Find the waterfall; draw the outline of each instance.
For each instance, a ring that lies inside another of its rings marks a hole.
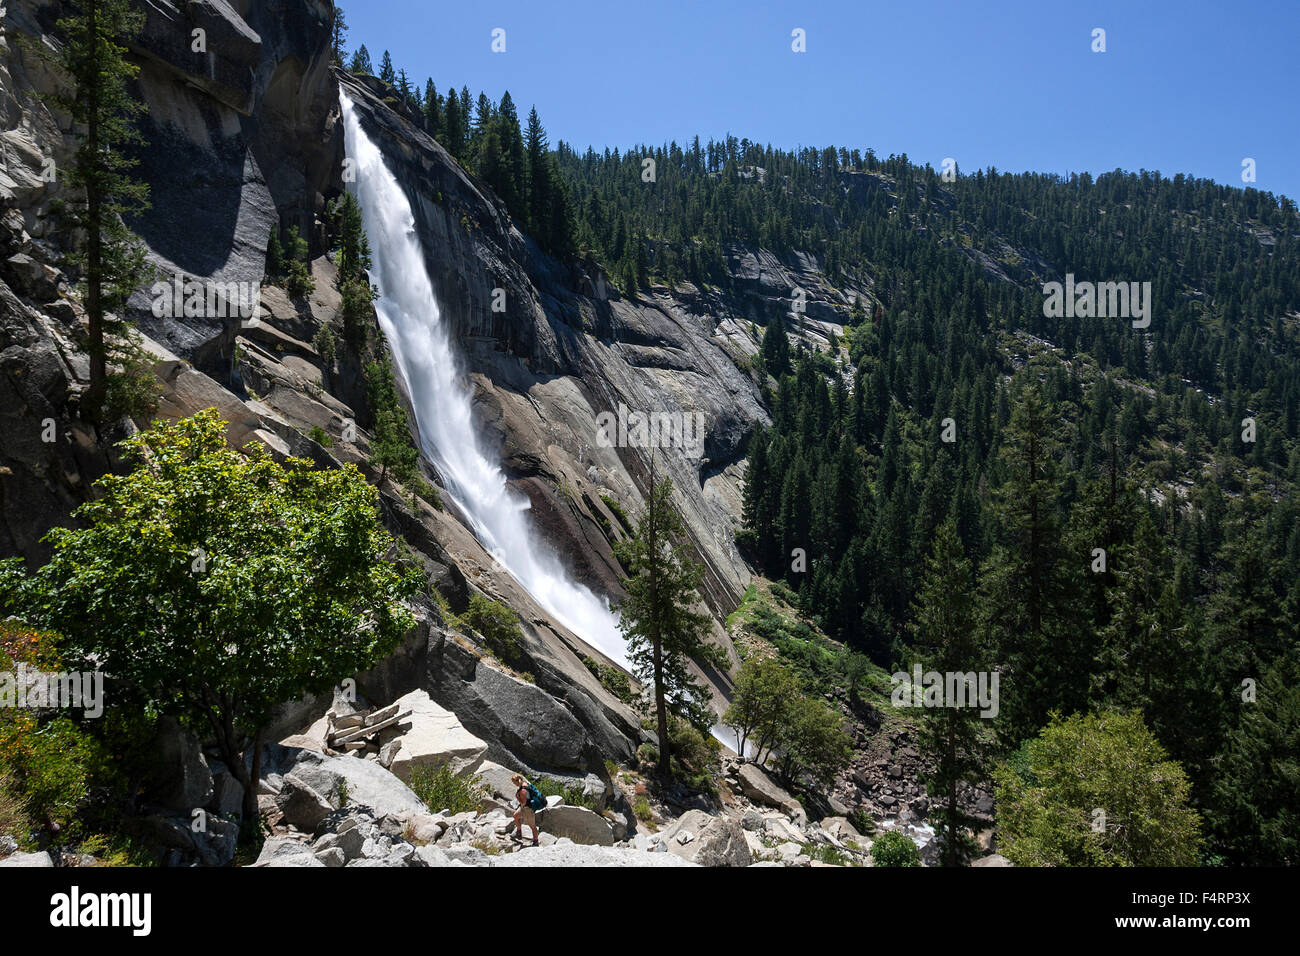
[[[422,451],[437,467],[449,496],[467,518],[479,542],[556,620],[625,669],[629,666],[617,616],[601,598],[573,580],[531,527],[528,501],[510,490],[499,464],[483,451],[472,418],[472,384],[461,368],[433,290],[409,200],[376,144],[364,133],[353,101],[341,90],[346,153],[355,165],[355,182],[349,186],[360,203],[372,253],[371,281],[380,289],[376,309],[398,375],[411,402]]]

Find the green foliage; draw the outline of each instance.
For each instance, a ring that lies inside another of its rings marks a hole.
[[[1199,815],[1188,805],[1189,783],[1181,767],[1171,760],[1146,727],[1139,713],[1107,712],[1067,717],[1054,714],[1049,725],[995,772],[998,832],[1003,854],[1017,866],[1189,866],[1197,863],[1201,843]]]
[[[894,831],[885,831],[875,838],[871,850],[871,856],[876,867],[919,867],[921,863],[920,853],[914,842],[905,835]]]
[[[813,861],[835,866],[846,866],[850,864],[849,858],[839,849],[829,844],[821,843],[807,843],[802,845],[804,853]]]
[[[875,831],[875,822],[869,813],[863,808],[860,807],[853,810],[848,814],[847,818],[849,822],[860,835],[867,836],[871,836]]]
[[[326,448],[332,447],[334,443],[332,437],[323,429],[319,426],[312,426],[308,432],[308,438]]]
[[[592,674],[599,680],[603,687],[616,697],[626,703],[632,703],[635,699],[635,695],[628,677],[622,670],[615,666],[599,662],[589,656],[584,656],[583,663]]]
[[[644,823],[650,823],[654,818],[653,810],[648,799],[644,794],[635,798],[632,803],[632,809],[633,813],[638,820]]]
[[[737,732],[740,752],[752,750],[760,765],[773,756],[782,776],[791,784],[804,780],[820,788],[827,787],[848,763],[851,753],[851,742],[844,731],[842,718],[834,707],[817,698],[805,696],[798,679],[788,667],[776,660],[751,658],[743,663],[737,677],[732,701],[722,719],[722,724]]]
[[[976,637],[974,578],[971,564],[964,556],[953,520],[946,521],[938,530],[916,603],[914,628],[923,671],[944,674],[967,674],[991,671]],[[947,867],[967,863],[972,848],[965,834],[976,822],[959,807],[958,790],[963,783],[977,783],[983,778],[982,759],[985,743],[980,710],[974,698],[976,688],[970,687],[965,706],[928,707],[922,711],[918,746],[931,768],[921,775],[934,804],[931,811],[938,847]]]
[[[595,812],[599,812],[599,804],[595,797],[584,792],[583,784],[570,781],[559,780],[551,777],[541,776],[531,782],[545,797],[560,796],[566,805],[586,808]]]
[[[285,243],[285,290],[292,299],[304,299],[314,293],[315,285],[311,268],[309,247],[306,239],[300,236],[297,224],[289,228]]]
[[[669,723],[669,740],[671,744],[672,766],[671,777],[692,789],[712,793],[716,792],[716,779],[720,771],[721,744],[707,731],[702,731],[685,720],[674,717]]]
[[[705,642],[709,627],[708,616],[693,610],[704,570],[689,558],[681,516],[672,509],[672,483],[666,480],[652,483],[645,514],[633,533],[615,546],[616,554],[630,575],[622,581],[628,596],[620,608],[620,627],[626,640],[628,656],[636,677],[643,685],[652,686],[661,751],[660,772],[665,776],[672,775],[669,716],[682,718],[706,732],[713,720],[704,703],[708,692],[689,669],[690,660],[696,659],[725,666],[715,648]]]
[[[832,785],[837,774],[848,766],[852,753],[851,741],[844,729],[844,721],[835,707],[817,698],[803,696],[795,699],[790,706],[785,725],[779,738],[776,764],[783,778],[791,784],[806,778],[816,787],[826,790]]]
[[[245,815],[255,817],[256,780],[249,788],[242,753],[250,741],[256,746],[276,704],[326,690],[365,668],[395,646],[414,621],[402,602],[422,585],[422,574],[398,569],[382,558],[393,541],[379,523],[374,492],[352,466],[320,472],[299,458],[278,463],[259,445],[251,444],[242,455],[226,446],[224,422],[212,409],[175,423],[163,423],[122,443],[124,455],[136,465],[130,473],[101,478],[98,498],[77,509],[78,528],[55,528],[47,537],[53,553],[49,563],[26,578],[15,561],[0,563],[0,603],[34,625],[60,631],[70,652],[94,657],[105,671],[147,693],[154,708],[208,724],[227,764],[246,787]]]
[[[432,813],[447,810],[453,814],[480,810],[482,800],[488,795],[489,789],[477,776],[468,777],[455,774],[448,763],[435,765],[421,764],[412,768],[408,785]]]
[[[1300,862],[1300,804],[1296,803],[1300,787],[1300,660],[1294,652],[1282,657],[1263,675],[1257,690],[1257,700],[1240,704],[1240,717],[1229,737],[1214,795],[1219,844],[1229,863],[1281,866],[1293,866]]]
[[[123,220],[148,208],[148,186],[131,178],[130,172],[138,163],[132,153],[142,142],[134,123],[145,107],[131,96],[130,87],[140,70],[127,56],[127,45],[143,28],[145,15],[126,0],[87,0],[78,14],[58,19],[55,29],[64,41],[54,54],[46,47],[35,47],[37,55],[53,60],[72,85],[49,95],[56,106],[70,116],[78,144],[71,164],[62,172],[67,199],[60,204],[69,231],[84,230],[85,244],[67,257],[69,262],[84,269],[84,291],[88,324],[89,386],[82,399],[83,415],[94,421],[102,414],[108,391],[108,362],[111,356],[110,337],[123,335],[128,328],[119,316],[127,300],[148,273],[144,247]]]
[[[337,340],[332,327],[328,324],[323,324],[317,331],[313,337],[313,347],[327,367],[332,365],[337,351]]]
[[[619,522],[625,532],[631,532],[633,529],[633,525],[622,506],[619,502],[610,495],[602,493],[600,498]]]
[[[783,737],[786,719],[792,703],[801,693],[798,680],[788,668],[773,658],[758,659],[752,658],[743,663],[736,677],[732,700],[720,722],[737,734],[737,752],[743,754],[752,749],[760,765]]]
[[[523,649],[523,635],[520,628],[518,615],[508,607],[481,594],[473,593],[470,598],[468,607],[461,619],[462,623],[479,634],[493,653],[507,663],[514,663],[520,659]]]
[[[4,763],[0,763],[0,836],[11,836],[22,847],[28,846],[28,833],[32,826],[28,814],[26,798],[21,789],[16,771]]]
[[[162,385],[154,371],[157,359],[141,345],[139,334],[132,329],[124,329],[122,337],[111,345],[112,362],[108,372],[105,405],[105,418],[112,421],[127,417],[138,422],[154,414],[163,391]]]
[[[380,485],[391,471],[394,478],[418,493],[428,489],[419,468],[420,454],[412,440],[408,416],[397,389],[391,365],[387,360],[369,363],[365,370],[368,397],[374,421],[370,465],[381,470],[377,481]]]

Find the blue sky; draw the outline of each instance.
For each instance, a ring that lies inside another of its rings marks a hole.
[[[350,26],[349,51],[364,41],[377,67],[384,49],[421,84],[431,76],[443,94],[451,83],[497,98],[508,88],[524,116],[535,103],[551,140],[601,148],[735,135],[784,148],[835,145],[901,154],[936,167],[952,156],[964,172],[991,166],[1007,171],[1102,172],[1118,167],[1188,173],[1240,186],[1243,158],[1256,160],[1257,188],[1300,198],[1300,56],[1300,1],[1288,0],[1243,3],[1182,0],[1070,3],[1053,0],[891,0],[831,0],[777,3],[696,0],[458,3],[417,0],[341,0]],[[806,30],[807,53],[791,52],[791,30]],[[491,52],[491,30],[506,29],[506,53]],[[1106,30],[1106,53],[1091,51],[1093,28]]]

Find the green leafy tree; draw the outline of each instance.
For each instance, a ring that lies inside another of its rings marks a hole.
[[[391,87],[395,86],[397,82],[397,74],[389,51],[385,50],[382,57],[379,78]]]
[[[799,693],[798,679],[791,670],[775,658],[749,658],[742,664],[735,681],[732,700],[721,722],[737,734],[737,752],[745,757],[752,751],[757,762],[761,764],[779,739],[792,703]]]
[[[82,399],[82,411],[91,421],[101,417],[108,390],[109,337],[123,332],[123,322],[110,316],[120,310],[147,273],[144,248],[122,219],[148,207],[148,185],[133,180],[128,172],[138,164],[125,150],[143,143],[133,123],[145,107],[127,92],[140,68],[127,59],[125,41],[140,32],[145,15],[126,0],[83,0],[79,14],[60,19],[55,27],[65,41],[56,60],[71,82],[71,90],[54,93],[51,99],[71,116],[79,143],[71,167],[65,175],[70,198],[63,206],[73,228],[84,231],[84,246],[67,258],[84,269],[85,303],[88,329],[89,385]]]
[[[1019,866],[1195,866],[1201,845],[1199,814],[1189,806],[1189,783],[1181,765],[1168,759],[1165,751],[1144,724],[1140,713],[1103,712],[1099,714],[1054,715],[1038,737],[1030,739],[995,772],[997,823],[1004,855]]]
[[[851,740],[845,732],[843,719],[835,707],[818,698],[800,694],[791,703],[782,728],[775,757],[777,770],[788,785],[797,785],[805,778],[819,789],[829,789],[838,774],[849,764],[852,754]]]
[[[33,575],[24,578],[17,562],[7,562],[0,573],[0,597],[6,609],[35,626],[61,631],[67,649],[94,658],[105,671],[149,694],[156,709],[206,724],[228,769],[244,787],[244,821],[256,820],[263,731],[279,703],[322,692],[370,665],[395,646],[415,621],[403,604],[422,584],[419,572],[403,572],[383,558],[393,542],[380,523],[373,490],[353,467],[316,471],[311,462],[291,458],[279,464],[260,445],[250,444],[243,455],[226,445],[225,426],[213,409],[175,423],[161,423],[123,443],[124,453],[137,464],[129,474],[102,477],[99,497],[76,510],[80,528],[55,528],[48,537],[53,557]]]
[[[973,572],[970,562],[966,559],[952,519],[940,526],[927,564],[925,577],[916,598],[914,628],[917,649],[923,653],[923,670],[947,674],[972,674],[988,668],[977,639]],[[948,867],[965,864],[973,851],[966,834],[975,821],[960,808],[957,789],[962,782],[977,782],[981,775],[984,735],[974,687],[969,687],[965,707],[948,700],[946,706],[923,709],[918,745],[932,767],[923,777],[927,790],[936,803],[932,811],[940,855]]]
[[[892,868],[921,866],[920,852],[913,841],[905,835],[896,831],[886,831],[875,838],[871,848],[871,856],[875,866]]]
[[[652,687],[659,742],[659,773],[665,778],[672,777],[669,713],[706,730],[711,722],[706,704],[708,691],[689,669],[692,658],[717,664],[719,652],[705,641],[709,631],[709,617],[692,609],[704,569],[691,560],[683,540],[685,531],[680,515],[673,509],[671,480],[654,481],[653,474],[644,514],[631,535],[616,545],[616,553],[629,575],[623,582],[628,596],[621,606],[620,626],[627,643],[628,657],[639,682]]]

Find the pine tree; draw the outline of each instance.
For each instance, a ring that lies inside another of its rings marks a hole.
[[[1297,788],[1300,783],[1300,657],[1294,649],[1280,656],[1260,679],[1256,700],[1236,704],[1241,716],[1228,739],[1215,786],[1215,843],[1230,863],[1259,866],[1294,866],[1300,863],[1300,804],[1297,800]]]
[[[370,55],[365,45],[363,43],[353,55],[351,62],[349,66],[349,71],[357,75],[373,75],[373,66]]]
[[[127,173],[138,163],[124,152],[127,147],[143,143],[132,123],[145,107],[129,95],[127,86],[140,70],[126,58],[125,39],[135,36],[144,25],[144,15],[125,0],[85,0],[80,15],[62,18],[55,26],[66,41],[56,60],[73,84],[71,94],[55,93],[49,98],[75,120],[79,143],[66,183],[77,199],[64,206],[72,228],[85,231],[85,248],[67,256],[70,262],[83,268],[88,331],[89,386],[82,398],[82,415],[96,421],[102,413],[109,388],[108,360],[114,350],[109,337],[128,337],[130,328],[119,318],[115,318],[146,273],[144,247],[124,223],[122,217],[148,208],[148,185],[134,180]]]
[[[971,674],[990,670],[977,639],[974,584],[971,563],[966,559],[952,518],[938,528],[915,604],[914,632],[918,651],[922,651],[922,670],[944,674]],[[981,775],[984,738],[975,687],[969,686],[964,707],[950,700],[942,707],[928,707],[922,711],[919,746],[933,769],[924,774],[924,782],[936,806],[932,809],[939,849],[946,867],[967,863],[973,849],[966,832],[975,822],[959,807],[958,786],[963,782],[977,782]]]
[[[332,54],[334,64],[339,67],[343,67],[345,60],[345,46],[348,29],[344,12],[336,4],[333,9],[334,19],[332,34]]]
[[[449,153],[455,158],[463,161],[464,143],[462,136],[462,111],[461,104],[457,91],[453,88],[448,92],[445,103],[445,129],[443,143]]]
[[[1059,444],[1052,433],[1050,413],[1036,385],[1025,385],[1019,393],[1003,441],[1000,460],[1008,479],[999,489],[995,509],[1000,537],[984,571],[983,594],[984,628],[1003,665],[1001,718],[1011,741],[1019,741],[1043,727],[1052,708],[1071,713],[1085,706],[1094,649],[1075,627],[1071,609],[1074,580],[1060,541],[1060,483],[1057,471]]]
[[[527,161],[517,111],[507,90],[503,96],[494,117],[502,149],[500,176],[501,188],[498,192],[512,216],[526,223],[528,218],[528,209],[526,201],[529,186]]]
[[[763,338],[762,347],[764,366],[769,374],[779,379],[791,371],[789,342],[786,336],[783,316],[774,316],[769,322]]]
[[[424,98],[424,111],[430,134],[437,139],[442,139],[444,135],[442,102],[434,83],[430,77],[426,83]]]
[[[534,236],[544,247],[551,248],[553,238],[551,234],[552,170],[550,164],[546,135],[535,107],[529,113],[526,137],[526,153],[529,187],[527,224]]]
[[[419,464],[420,454],[412,441],[407,414],[398,393],[391,365],[388,361],[375,361],[366,366],[365,373],[367,395],[374,421],[371,448],[370,465],[381,469],[375,484],[381,486],[389,473],[405,485],[420,478]]]
[[[397,75],[389,51],[385,50],[382,58],[379,78],[391,87],[396,85],[397,79]]]
[[[652,465],[650,491],[646,499],[645,512],[632,534],[616,546],[616,554],[630,575],[622,581],[628,596],[620,608],[620,627],[626,639],[628,656],[638,680],[652,687],[660,753],[659,774],[666,779],[672,776],[669,716],[681,717],[705,733],[713,719],[705,703],[709,693],[689,671],[692,658],[719,664],[717,650],[704,642],[709,632],[709,617],[693,610],[704,569],[690,559],[682,519],[673,507],[671,480],[655,481]]]

